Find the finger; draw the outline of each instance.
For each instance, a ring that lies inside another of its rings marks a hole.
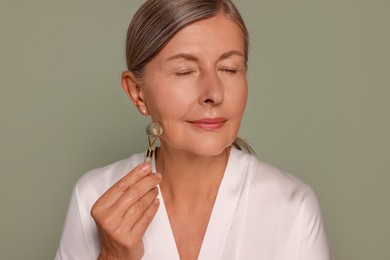
[[[142,216],[133,227],[130,232],[130,236],[138,237],[142,238],[143,237],[146,230],[149,226],[153,219],[158,209],[160,202],[158,198],[155,198],[152,203]]]
[[[143,163],[138,165],[132,170],[113,185],[99,198],[98,203],[104,204],[105,208],[110,207],[121,197],[126,190],[130,187],[149,174],[151,170],[151,163]]]
[[[142,179],[125,191],[122,195],[116,202],[113,206],[116,212],[121,213],[121,216],[124,216],[127,211],[151,190],[155,188],[161,181],[161,176],[160,172],[155,174],[150,174]]]
[[[123,217],[122,224],[123,226],[127,227],[129,231],[130,231],[135,224],[142,217],[145,212],[151,205],[156,198],[158,194],[158,190],[157,187],[151,190],[143,197],[130,207],[127,211]]]

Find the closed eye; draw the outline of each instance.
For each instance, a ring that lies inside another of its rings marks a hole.
[[[218,70],[225,72],[232,74],[233,74],[237,73],[237,69],[231,68],[222,68]]]
[[[195,71],[184,71],[180,72],[176,72],[175,75],[181,77],[182,76],[186,76],[191,74]]]

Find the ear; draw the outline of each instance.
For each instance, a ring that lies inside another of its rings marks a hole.
[[[122,74],[121,81],[122,87],[132,102],[137,108],[142,115],[147,116],[149,115],[149,113],[144,97],[143,91],[140,86],[140,81],[136,78],[132,72],[128,71],[124,71]]]

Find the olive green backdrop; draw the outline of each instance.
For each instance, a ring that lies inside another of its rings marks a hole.
[[[237,4],[247,22],[251,35],[249,82],[249,102],[240,134],[256,148],[258,157],[292,173],[310,184],[318,194],[335,257],[340,260],[386,260],[390,259],[390,67],[390,0],[264,0],[260,1],[236,0]],[[109,1],[97,0],[80,0],[56,1],[0,0],[0,249],[1,259],[35,260],[53,259],[59,240],[72,188],[77,179],[88,170],[119,160],[145,148],[144,128],[147,121],[137,114],[120,87],[120,75],[124,67],[124,38],[130,18],[142,1],[126,0]]]

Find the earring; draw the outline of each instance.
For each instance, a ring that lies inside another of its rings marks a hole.
[[[146,128],[146,132],[148,140],[148,147],[144,155],[144,162],[151,162],[154,154],[154,146],[159,136],[163,133],[163,129],[160,124],[156,123],[150,123]]]

